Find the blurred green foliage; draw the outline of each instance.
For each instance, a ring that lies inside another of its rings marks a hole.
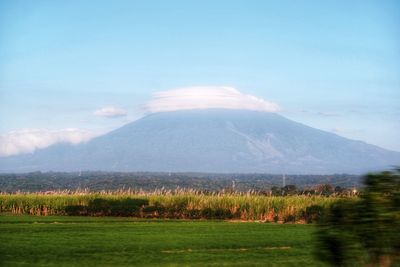
[[[341,200],[330,205],[319,223],[319,228],[317,232],[318,245],[317,248],[317,254],[318,258],[334,266],[400,266],[400,168],[392,171],[387,171],[379,173],[369,174],[364,177],[364,182],[365,188],[360,192],[359,199],[355,201]]]

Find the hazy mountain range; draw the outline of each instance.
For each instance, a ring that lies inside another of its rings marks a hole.
[[[288,119],[275,113],[240,110],[218,109],[207,109],[203,110],[186,110],[155,113],[133,122],[102,136],[93,139],[86,143],[75,145],[65,143],[38,150],[31,154],[5,157],[0,158],[0,171],[5,172],[48,171],[48,170],[61,171],[96,170],[113,171],[190,171],[194,172],[291,173],[303,174],[312,173],[322,174],[333,173],[359,173],[390,168],[400,164],[400,153],[387,150],[359,141],[352,140],[327,132],[315,129]]]

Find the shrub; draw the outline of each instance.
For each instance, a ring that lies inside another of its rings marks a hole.
[[[320,259],[329,263],[335,266],[353,266],[357,265],[390,266],[396,262],[400,264],[398,256],[400,253],[400,170],[396,170],[391,172],[384,172],[365,176],[364,180],[365,188],[361,194],[358,201],[352,201],[344,200],[334,203],[328,208],[326,213],[319,225],[318,236],[319,245],[317,254]]]
[[[320,220],[322,217],[324,213],[324,209],[322,206],[318,205],[311,205],[313,206],[306,207],[305,211],[302,212],[302,218],[308,223],[314,223]]]

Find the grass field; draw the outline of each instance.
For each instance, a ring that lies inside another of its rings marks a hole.
[[[315,225],[288,224],[279,224],[247,222],[164,220],[149,220],[126,218],[104,217],[83,217],[11,215],[0,215],[0,266],[151,266],[323,266],[313,258],[313,234]]]

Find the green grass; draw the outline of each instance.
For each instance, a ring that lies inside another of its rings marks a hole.
[[[2,215],[0,219],[0,266],[166,266],[322,266],[313,259],[313,235],[314,225],[258,223],[254,222],[237,223],[221,221],[149,220],[127,218],[101,217],[28,216]]]

